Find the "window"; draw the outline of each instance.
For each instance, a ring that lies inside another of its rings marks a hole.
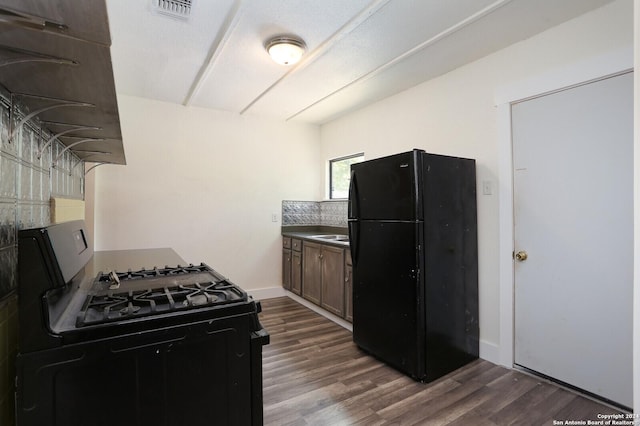
[[[362,153],[356,154],[330,160],[329,175],[330,199],[344,199],[348,198],[348,193],[350,181],[350,168],[351,164],[358,163],[364,161],[364,154]]]

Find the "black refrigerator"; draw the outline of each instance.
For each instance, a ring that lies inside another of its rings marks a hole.
[[[479,346],[476,187],[475,160],[431,154],[416,150],[351,165],[348,218],[353,270],[353,340],[360,348],[418,381],[430,382],[478,358]]]

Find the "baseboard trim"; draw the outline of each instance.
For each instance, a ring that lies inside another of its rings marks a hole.
[[[281,287],[269,287],[267,288],[248,290],[248,292],[253,298],[257,300],[274,298],[286,296],[346,329],[352,331],[352,324],[297,295]],[[479,357],[490,362],[500,365],[499,346],[493,343],[482,340],[479,341]],[[508,365],[507,368],[511,368],[514,366]]]
[[[479,357],[483,359],[491,362],[495,364],[500,365],[499,346],[493,343],[488,342],[481,339],[479,343]],[[505,365],[505,367],[510,368],[514,367],[511,365]]]
[[[331,313],[309,301],[299,296],[285,290],[286,296],[310,309],[344,328],[352,332],[352,324],[349,322]]]
[[[265,288],[257,289],[246,290],[253,298],[257,300],[274,298],[286,296],[286,290],[281,287],[269,287]]]
[[[253,298],[257,300],[274,298],[286,296],[328,319],[346,329],[352,332],[352,324],[297,295],[281,287],[270,287],[267,288],[248,290],[247,291]]]

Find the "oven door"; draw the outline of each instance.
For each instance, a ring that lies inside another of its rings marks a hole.
[[[262,388],[259,389],[260,413],[251,413],[258,408],[252,402],[258,391],[253,389],[251,353],[258,353],[257,341],[252,335],[254,321],[252,314],[176,326],[133,335],[75,344],[18,356],[17,420],[19,426],[73,426],[90,425],[95,426],[191,425],[249,425],[262,420]]]

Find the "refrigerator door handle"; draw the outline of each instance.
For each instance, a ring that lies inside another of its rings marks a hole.
[[[355,172],[351,169],[351,173],[348,198],[348,219],[349,217],[348,228],[351,254],[353,267],[357,264],[358,256],[359,221],[359,205],[357,185],[357,180]]]
[[[352,169],[351,173],[349,189],[348,200],[348,218],[352,219],[359,219],[359,206],[357,185],[357,181],[355,172]]]
[[[352,265],[356,267],[358,260],[358,244],[359,232],[360,221],[348,221],[348,228],[350,245],[350,249],[352,261]]]

